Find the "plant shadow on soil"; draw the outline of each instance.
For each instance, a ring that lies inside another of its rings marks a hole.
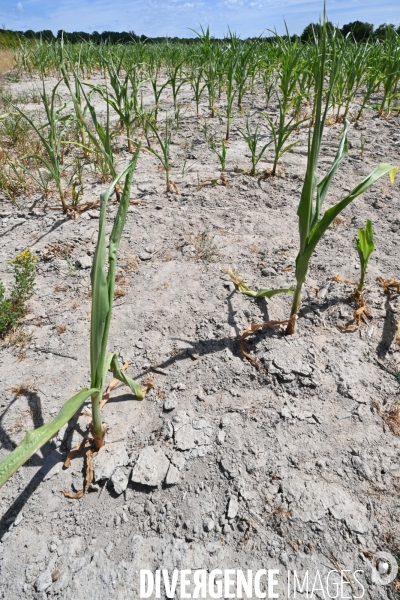
[[[397,325],[395,316],[395,312],[392,308],[390,301],[390,297],[387,295],[385,302],[386,315],[384,320],[381,339],[377,347],[377,356],[381,359],[385,357],[394,340],[396,336],[397,330]]]
[[[60,454],[56,449],[54,441],[49,441],[41,448],[43,459],[36,453],[32,456],[26,464],[21,467],[23,469],[30,466],[37,467],[41,467],[36,473],[14,501],[0,520],[0,542],[11,524],[9,523],[13,521],[53,467],[60,461]],[[23,394],[27,400],[33,423],[35,429],[44,425],[40,396],[35,392],[31,391]],[[17,400],[17,395],[0,416],[0,438],[2,446],[11,451],[17,446],[7,433],[2,423],[6,414]],[[68,423],[61,446],[68,446],[70,434],[77,421],[78,417],[76,414]],[[71,449],[68,447],[66,453]]]

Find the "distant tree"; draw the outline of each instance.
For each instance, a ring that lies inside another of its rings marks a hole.
[[[388,24],[384,23],[386,24],[379,25],[375,31],[374,35],[375,39],[380,40],[385,40],[387,36],[391,34],[396,33],[395,26],[392,24]]]
[[[300,37],[303,42],[313,41],[316,37],[318,39],[321,35],[322,28],[321,24],[317,23],[309,23],[303,31]],[[334,26],[332,22],[327,21],[326,28],[328,36],[332,36],[335,31],[340,31]]]
[[[38,32],[35,36],[41,38],[45,41],[49,42],[53,42],[55,39],[55,37],[52,31],[50,30],[45,30]]]
[[[351,39],[353,39],[357,42],[365,41],[373,36],[374,26],[370,23],[358,21],[355,21],[345,25],[341,29],[342,35]]]

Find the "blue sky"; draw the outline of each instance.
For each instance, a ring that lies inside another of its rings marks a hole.
[[[129,31],[150,36],[161,36],[166,35],[184,37],[193,35],[189,28],[198,29],[199,23],[210,26],[211,33],[217,37],[222,36],[227,30],[227,25],[235,32],[243,37],[260,35],[264,30],[276,28],[279,33],[284,33],[284,18],[287,23],[291,34],[300,33],[309,22],[317,22],[323,6],[323,0],[119,0],[0,0],[0,26],[5,26],[10,29],[23,30],[31,29],[36,30],[51,29],[56,33],[58,29],[92,32],[96,30]],[[376,25],[386,22],[400,25],[400,0],[327,0],[328,18],[339,26],[355,20],[367,21]]]

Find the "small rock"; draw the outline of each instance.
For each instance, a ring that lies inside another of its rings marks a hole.
[[[182,248],[182,253],[184,256],[191,257],[195,254],[196,250],[194,246],[192,244],[186,243]]]
[[[154,506],[151,501],[147,499],[144,504],[144,511],[147,515],[152,516],[155,514],[156,510]]]
[[[129,458],[123,443],[119,444],[114,444],[112,446],[105,446],[99,450],[94,459],[94,463],[95,481],[100,481],[106,479],[110,479],[116,468],[127,465],[129,461]],[[106,450],[111,448],[111,451]]]
[[[180,452],[175,452],[171,458],[171,460],[172,464],[176,466],[180,471],[183,470],[186,465],[186,460],[182,453]]]
[[[114,488],[115,494],[119,495],[125,491],[128,485],[128,478],[122,469],[118,467],[114,472],[111,478],[111,482]]]
[[[14,521],[14,526],[18,526],[21,522],[23,520],[24,516],[22,512],[22,510],[17,516]]]
[[[206,518],[203,522],[203,528],[205,532],[209,532],[213,530],[215,526],[215,522],[210,518]]]
[[[78,258],[75,262],[76,267],[83,269],[90,269],[92,265],[92,259],[87,255]]]
[[[273,276],[277,274],[276,270],[272,267],[267,267],[269,268],[264,268],[261,270],[261,274],[264,276]]]
[[[177,399],[175,395],[175,394],[172,393],[166,398],[163,405],[164,411],[170,411],[175,409],[177,404]]]
[[[152,255],[146,252],[141,252],[139,255],[139,259],[142,261],[147,261],[151,259],[152,257]]]
[[[224,472],[229,478],[234,479],[237,475],[237,468],[233,465],[231,460],[228,458],[223,458],[220,462],[222,468]]]
[[[168,458],[165,455],[160,449],[153,446],[150,446],[143,449],[140,453],[137,461],[133,469],[131,477],[132,481],[151,487],[158,487],[164,480],[170,465]]]
[[[57,579],[57,580],[52,589],[52,592],[54,592],[54,594],[58,594],[69,585],[70,575],[68,571],[64,571]]]
[[[179,469],[171,463],[165,480],[166,485],[176,485],[180,480],[180,476]]]
[[[173,428],[172,423],[168,420],[164,420],[164,422],[160,433],[162,438],[167,439],[171,439],[173,436]]]
[[[53,583],[52,576],[50,569],[46,569],[39,577],[35,583],[35,587],[37,592],[43,592]]]
[[[285,566],[289,565],[288,564],[288,556],[286,552],[282,552],[279,557],[280,562]]]
[[[236,517],[239,509],[238,500],[237,496],[231,496],[228,506],[227,515],[228,519],[232,519]]]
[[[226,437],[225,431],[221,430],[218,433],[217,440],[218,444],[222,445],[225,441],[225,435]]]

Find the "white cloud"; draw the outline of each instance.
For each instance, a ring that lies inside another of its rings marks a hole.
[[[21,2],[18,2],[16,6],[17,6],[18,13],[19,12],[23,12],[23,7]]]

